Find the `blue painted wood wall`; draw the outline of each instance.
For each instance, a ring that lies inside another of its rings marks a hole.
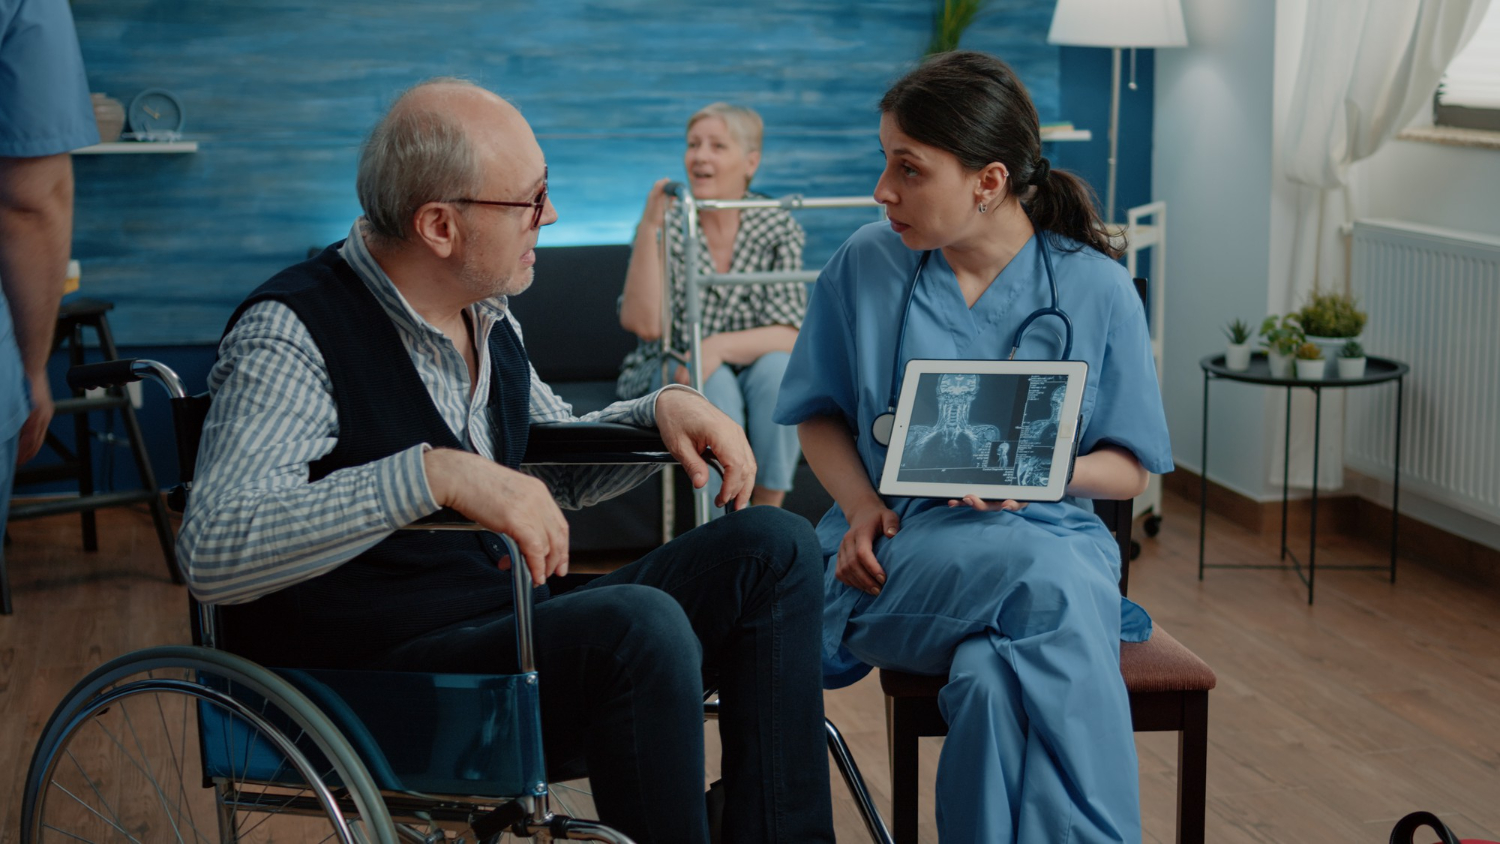
[[[147,86],[171,89],[185,103],[187,136],[202,143],[197,155],[78,156],[75,255],[83,260],[85,293],[116,301],[115,331],[124,344],[211,344],[235,304],[253,287],[315,246],[343,237],[358,211],[353,186],[358,144],[398,91],[434,74],[466,76],[514,100],[527,115],[548,157],[560,222],[543,234],[543,244],[626,243],[653,180],[680,176],[683,123],[703,103],[724,99],[756,107],[767,121],[764,162],[754,187],[770,194],[867,195],[879,170],[876,103],[885,88],[920,57],[930,33],[932,0],[803,0],[793,3],[657,0],[398,2],[379,0],[74,0],[72,5],[92,88],[126,100]],[[1044,43],[1054,4],[1048,0],[991,0],[965,37],[964,46],[994,53],[1012,63],[1029,87],[1044,121],[1079,118],[1061,113],[1059,49]],[[874,218],[873,210],[804,212],[810,266],[817,266],[855,226]],[[1080,82],[1107,92],[1107,77]],[[1052,153],[1066,166],[1069,151]]]

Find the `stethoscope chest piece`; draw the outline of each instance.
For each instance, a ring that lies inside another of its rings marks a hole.
[[[872,436],[876,442],[882,446],[889,446],[895,421],[895,412],[889,411],[876,417],[872,424]]]

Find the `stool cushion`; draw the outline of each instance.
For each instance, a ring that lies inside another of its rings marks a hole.
[[[1128,692],[1208,691],[1216,686],[1216,676],[1209,666],[1169,634],[1159,625],[1155,625],[1150,640],[1140,643],[1121,643],[1121,670]]]
[[[1144,643],[1121,643],[1121,672],[1129,692],[1208,691],[1216,686],[1216,676],[1209,666],[1169,634],[1158,624],[1154,628],[1151,638]],[[949,679],[945,676],[919,675],[884,669],[879,672],[882,689],[887,696],[898,698],[934,698]]]

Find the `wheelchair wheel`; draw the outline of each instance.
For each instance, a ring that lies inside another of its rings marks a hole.
[[[385,805],[366,768],[333,724],[297,690],[268,670],[230,653],[179,645],[130,653],[95,670],[67,695],[44,729],[25,782],[21,818],[23,843],[48,841],[305,842],[340,841],[349,844],[397,844],[396,834]]]

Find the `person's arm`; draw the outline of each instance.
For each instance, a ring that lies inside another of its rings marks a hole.
[[[46,370],[70,251],[73,205],[73,176],[71,156],[65,153],[37,158],[0,158],[0,283],[9,306],[24,372],[31,386],[32,410],[22,429],[18,449],[18,462],[24,463],[37,453],[54,410]]]
[[[702,371],[705,382],[723,364],[746,366],[753,363],[765,354],[776,351],[790,352],[794,347],[797,336],[797,329],[787,325],[768,325],[754,328],[715,334],[704,339],[701,346],[703,356]],[[689,384],[690,373],[688,367],[678,367],[675,374],[677,384]]]
[[[662,332],[662,316],[664,285],[660,241],[670,198],[665,194],[665,187],[671,180],[663,178],[657,181],[648,195],[647,204],[636,230],[620,308],[620,325],[646,342],[660,339]]]
[[[1149,474],[1132,452],[1119,446],[1104,445],[1092,453],[1080,456],[1075,460],[1073,477],[1066,489],[1068,495],[1092,499],[1113,499],[1120,500],[1132,498],[1143,493],[1149,480]]]
[[[426,481],[423,448],[419,445],[370,464],[338,470],[315,482],[309,480],[309,463],[329,454],[338,440],[338,414],[323,359],[306,328],[286,306],[270,301],[249,308],[221,344],[220,357],[208,379],[215,395],[200,442],[197,476],[179,537],[179,555],[191,592],[206,603],[242,603],[328,572],[378,543],[397,528],[437,511],[439,505]]]
[[[840,581],[870,594],[877,594],[885,581],[885,575],[874,554],[873,545],[878,536],[892,537],[900,530],[900,517],[886,506],[870,481],[857,450],[855,439],[842,418],[831,416],[821,416],[808,419],[797,426],[804,455],[819,481],[835,500],[850,526],[839,547],[835,574]]]

